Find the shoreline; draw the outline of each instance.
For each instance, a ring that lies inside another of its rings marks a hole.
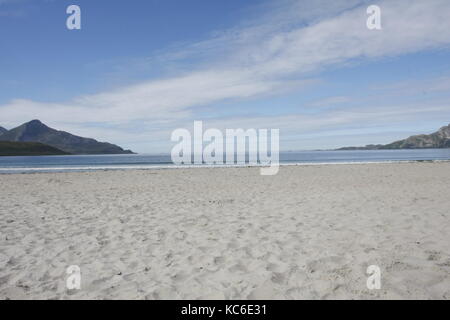
[[[203,169],[226,168],[257,168],[268,167],[270,166],[257,164],[253,165],[249,164],[235,164],[229,165],[225,164],[211,165],[171,165],[164,165],[118,166],[111,166],[71,167],[64,167],[42,168],[38,167],[28,168],[20,168],[0,167],[0,175],[7,174],[23,174],[46,173],[88,172],[105,171],[122,171],[145,170],[160,170],[183,169]],[[337,165],[357,165],[380,164],[422,163],[443,163],[450,162],[450,158],[443,160],[397,160],[375,161],[359,161],[325,162],[311,162],[279,163],[279,167],[298,166],[314,166]]]

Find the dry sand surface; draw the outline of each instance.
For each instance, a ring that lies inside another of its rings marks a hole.
[[[361,299],[450,299],[450,163],[382,164],[294,166],[281,167],[277,176],[260,176],[258,168],[218,168],[23,174],[0,175],[0,299],[176,299],[180,298],[199,299],[340,299],[344,298]],[[77,264],[81,269],[81,290],[66,289],[66,267]],[[369,290],[366,286],[366,267],[377,264],[381,270],[381,290]]]

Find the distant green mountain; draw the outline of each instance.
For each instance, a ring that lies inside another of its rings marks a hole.
[[[0,156],[27,156],[50,155],[64,155],[69,154],[56,148],[37,142],[20,142],[4,141],[0,141]]]
[[[416,135],[409,137],[405,139],[393,142],[389,144],[383,145],[380,144],[376,145],[367,145],[363,147],[344,147],[337,150],[374,150],[397,149],[412,149],[435,148],[450,148],[450,124],[441,128],[436,132],[426,135],[427,134]]]
[[[53,147],[70,154],[132,154],[133,152],[129,150],[125,150],[118,146],[107,142],[99,142],[94,139],[82,137],[70,134],[70,133],[53,129],[47,126],[38,120],[33,120],[20,126],[10,130],[0,135],[0,141],[33,142],[39,142]]]

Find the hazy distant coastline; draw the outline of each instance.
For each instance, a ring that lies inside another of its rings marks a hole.
[[[402,140],[397,141],[384,145],[380,144],[374,145],[373,144],[360,147],[343,147],[335,150],[376,150],[399,149],[413,149],[450,148],[450,124],[440,128],[438,131],[428,135],[424,134],[419,135],[415,135]]]

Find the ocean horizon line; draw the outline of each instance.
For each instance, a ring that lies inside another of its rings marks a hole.
[[[199,164],[177,165],[172,164],[162,165],[147,165],[135,166],[131,165],[115,166],[90,166],[84,167],[80,166],[66,167],[36,167],[32,168],[28,167],[21,168],[5,167],[0,167],[0,174],[11,174],[54,173],[81,172],[104,171],[117,171],[140,170],[154,170],[179,169],[234,168],[255,168],[268,167],[268,164],[251,164],[247,163],[245,164]],[[335,165],[354,165],[377,164],[413,163],[419,163],[423,162],[428,163],[441,163],[450,162],[450,159],[429,159],[419,160],[393,160],[369,161],[371,160],[361,161],[357,160],[351,161],[310,162],[280,162],[279,167],[294,166],[312,166]]]

